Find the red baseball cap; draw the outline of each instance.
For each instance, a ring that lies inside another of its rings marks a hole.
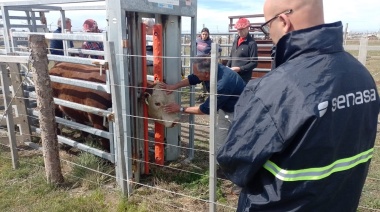
[[[250,21],[248,19],[244,18],[240,18],[236,23],[234,26],[235,28],[239,30],[242,29],[246,28],[250,26]]]
[[[92,19],[88,19],[84,22],[83,27],[83,31],[88,32],[98,32],[98,26],[96,21]]]

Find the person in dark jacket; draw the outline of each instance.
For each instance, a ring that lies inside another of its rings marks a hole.
[[[253,69],[257,67],[257,59],[258,55],[257,48],[257,44],[253,38],[249,33],[250,23],[248,19],[244,18],[240,18],[234,26],[238,30],[238,35],[235,39],[232,46],[230,54],[230,59],[227,64],[227,66],[240,75],[247,84],[250,79],[251,81],[252,73]]]
[[[58,55],[64,55],[63,48],[63,41],[61,40],[51,40],[50,43],[50,50],[51,54]],[[66,32],[71,32],[72,24],[71,25],[71,20],[70,18],[66,18],[65,23],[65,28]],[[61,18],[59,18],[57,22],[57,24],[58,28],[52,33],[62,33],[61,20]],[[74,41],[69,41],[69,47],[72,48],[74,47],[73,42]]]
[[[204,28],[201,30],[201,34],[196,40],[196,44],[197,54],[195,55],[209,55],[211,52],[211,45],[213,41],[210,37],[210,33],[208,28]],[[199,95],[198,100],[199,101],[204,102],[207,95],[207,90],[204,82],[202,82],[202,93]],[[220,52],[223,50],[219,47],[218,51]]]
[[[208,28],[204,28],[201,30],[201,34],[198,38],[197,36],[196,42],[197,54],[195,55],[209,55],[211,52],[211,45],[213,41],[210,37],[210,33]],[[219,46],[218,52],[221,52],[222,50]]]
[[[217,153],[217,160],[228,179],[242,188],[239,199],[237,211],[356,211],[368,171],[374,148],[379,110],[379,98],[375,82],[368,70],[356,59],[343,49],[343,28],[341,22],[324,24],[323,0],[285,0],[281,1],[265,0],[264,13],[266,23],[262,25],[263,32],[270,35],[276,47],[275,68],[264,77],[250,81],[243,92],[235,108],[235,115],[225,143]]]
[[[218,149],[224,142],[227,135],[227,132],[234,114],[234,108],[239,96],[245,87],[245,83],[238,74],[220,64],[218,65],[217,84],[217,94],[218,126],[216,134],[216,149]],[[176,89],[205,82],[208,93],[210,90],[210,71],[211,61],[209,55],[199,55],[193,62],[193,69],[194,73],[188,76],[189,77],[173,85],[168,85],[163,83],[159,84],[162,89],[166,89],[169,94]],[[209,98],[207,98],[205,102],[199,106],[187,107],[183,107],[175,103],[164,106],[164,110],[168,113],[176,113],[180,112],[189,114],[208,115],[210,112]]]

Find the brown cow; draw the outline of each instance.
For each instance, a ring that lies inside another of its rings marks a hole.
[[[57,98],[69,101],[106,110],[112,107],[111,95],[107,93],[90,89],[59,83],[52,82],[53,94],[55,98]],[[52,67],[49,72],[50,75],[58,76],[67,78],[83,80],[100,83],[106,83],[106,75],[104,72],[100,75],[98,67],[85,65],[61,62]],[[174,102],[174,94],[167,95],[165,91],[160,90],[157,86],[147,90],[146,101],[148,103],[149,117],[164,121],[158,121],[168,127],[173,127],[179,120],[176,114],[169,114],[163,111],[162,106],[169,103]],[[107,130],[103,125],[103,117],[89,113],[80,111],[62,106],[58,106],[55,113],[59,116],[62,113],[79,123],[84,124],[89,124],[95,128],[103,130]],[[101,139],[102,147],[107,150],[109,150],[109,141],[106,139]]]
[[[111,95],[107,93],[86,88],[59,83],[52,82],[53,94],[55,98],[57,98],[69,101],[106,110],[112,107]],[[100,71],[98,67],[62,62],[63,63],[58,63],[50,69],[49,74],[51,75],[74,79],[83,80],[101,83],[106,83],[106,75],[104,72],[100,76]],[[90,113],[80,111],[70,108],[62,106],[58,106],[56,110],[56,115],[60,115],[62,113],[79,123],[84,124],[89,124],[95,128],[102,130],[106,130],[106,128],[103,124],[103,117]],[[103,149],[109,150],[109,141],[106,139],[102,139],[101,141]]]

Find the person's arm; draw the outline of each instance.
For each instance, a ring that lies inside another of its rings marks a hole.
[[[180,112],[190,114],[200,115],[204,115],[204,114],[200,109],[198,106],[188,107],[182,107],[176,103],[170,103],[172,104],[165,105],[164,108],[165,112],[170,113],[178,113]],[[183,108],[182,112],[181,109],[181,108]]]
[[[166,84],[162,82],[159,83],[159,87],[162,89],[166,90],[166,93],[169,94],[173,92],[173,91],[183,87],[189,86],[190,84],[188,79],[184,79],[175,84],[169,85],[170,84]]]

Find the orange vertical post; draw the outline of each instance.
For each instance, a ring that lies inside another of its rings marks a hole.
[[[143,112],[144,120],[143,118],[144,138],[144,174],[149,174],[149,147],[148,126],[148,110],[147,106],[144,101],[143,104]],[[144,93],[147,87],[147,70],[146,49],[146,25],[142,23],[141,26],[141,32],[142,40],[141,38],[142,58],[142,75],[143,89]]]
[[[162,82],[163,80],[163,69],[162,58],[163,54],[162,31],[162,25],[158,24],[157,24],[153,26],[153,57],[154,55],[153,66],[154,78],[156,82]],[[163,125],[156,122],[155,123],[155,162],[160,165],[164,165],[164,133],[165,133]]]

